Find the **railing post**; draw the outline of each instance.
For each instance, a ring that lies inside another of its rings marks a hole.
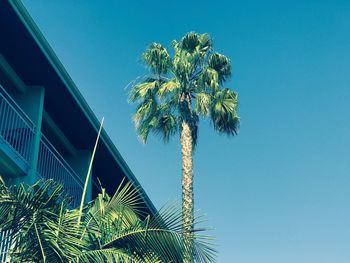
[[[28,173],[25,177],[20,179],[20,181],[30,185],[36,182],[38,178],[36,173],[39,154],[39,150],[41,134],[41,127],[43,114],[44,100],[45,89],[41,86],[28,86],[27,92],[23,94],[18,95],[14,95],[16,101],[19,105],[34,123],[35,127],[34,142],[33,140],[30,162],[30,167]]]

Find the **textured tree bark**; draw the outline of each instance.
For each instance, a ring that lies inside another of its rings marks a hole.
[[[187,122],[183,121],[182,123],[181,140],[182,164],[182,209],[183,227],[185,238],[185,244],[187,248],[186,252],[184,256],[184,263],[193,263],[193,232],[194,210],[193,187],[193,166],[192,155],[193,151],[192,146],[192,140],[191,131],[190,127]]]

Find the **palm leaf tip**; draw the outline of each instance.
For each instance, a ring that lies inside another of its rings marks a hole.
[[[212,41],[209,35],[210,34],[201,34],[199,38],[200,47],[202,52],[207,52],[211,50],[212,48]]]
[[[170,138],[177,133],[178,128],[178,124],[177,119],[174,115],[170,114],[166,114],[162,116],[161,116],[159,120],[158,132],[162,137],[164,141],[165,142],[169,142]]]
[[[215,53],[210,55],[208,60],[208,64],[210,68],[215,70],[218,74],[220,84],[221,84],[227,80],[231,75],[231,65],[230,61],[227,57],[223,55],[218,53]]]
[[[211,109],[211,118],[213,123],[214,129],[221,133],[224,133],[230,135],[237,135],[239,129],[240,123],[240,119],[237,114],[238,98],[238,94],[228,89],[224,89],[219,91],[218,91],[213,95]]]
[[[146,143],[150,132],[154,132],[157,130],[158,126],[158,121],[157,116],[153,115],[150,115],[143,119],[139,122],[137,123],[136,127],[139,138],[140,139],[142,143]]]
[[[199,34],[195,32],[191,31],[186,34],[179,42],[173,41],[173,46],[177,46],[178,45],[181,49],[186,51],[190,53],[198,52],[204,55],[204,54],[212,49],[212,41],[209,35],[210,34]]]
[[[211,98],[209,94],[202,92],[200,93],[198,93],[196,97],[196,110],[198,114],[204,116],[204,117],[208,117],[210,112],[210,108]]]
[[[133,86],[132,87],[130,92],[129,95],[128,101],[131,103],[135,102],[152,97],[153,94],[155,89],[158,85],[159,80],[155,79],[147,79],[145,82],[139,83]]]
[[[165,47],[158,43],[152,43],[148,48],[142,55],[142,60],[146,66],[150,68],[153,73],[158,75],[162,74],[166,74],[169,70],[171,62],[170,56],[167,51]]]
[[[194,52],[196,49],[196,48],[200,43],[200,38],[199,34],[198,34],[194,32],[188,32],[180,41],[180,47],[184,50],[185,50],[190,53]]]
[[[163,83],[160,87],[157,93],[157,94],[161,100],[163,98],[167,95],[172,95],[172,93],[178,90],[181,86],[179,82],[178,82],[175,77],[174,79],[172,79]]]

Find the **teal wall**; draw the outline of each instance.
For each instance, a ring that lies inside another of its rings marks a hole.
[[[67,161],[82,180],[85,181],[88,170],[89,165],[91,158],[92,153],[88,150],[79,150],[81,151],[77,151],[75,155],[67,158]],[[92,175],[90,175],[90,178],[88,184],[87,193],[85,198],[85,202],[88,202],[92,200]]]

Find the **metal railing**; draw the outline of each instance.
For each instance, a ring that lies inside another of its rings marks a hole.
[[[0,142],[5,143],[13,150],[17,157],[21,159],[29,167],[33,146],[35,130],[35,126],[27,116],[22,110],[12,99],[7,93],[0,85]]]
[[[26,165],[29,170],[31,162],[35,133],[35,125],[20,107],[16,103],[0,84],[0,144],[4,143],[13,151],[15,158],[21,159]],[[65,192],[71,198],[71,206],[76,207],[79,205],[83,188],[83,183],[81,179],[55,148],[43,134],[41,134],[37,167],[37,174],[42,178],[47,179],[51,179],[62,184]],[[0,262],[9,262],[9,253],[13,246],[13,240],[9,231],[0,231]]]
[[[16,102],[12,98],[0,84],[0,143],[4,143],[11,148],[17,158],[20,158],[27,166],[29,169],[31,160],[35,133],[35,125]],[[39,157],[37,167],[37,172],[39,176],[45,179],[52,179],[64,185],[64,189],[68,195],[73,197],[73,205],[80,203],[81,194],[83,187],[83,183],[75,172],[43,134],[42,134],[39,149]]]
[[[42,133],[39,149],[39,157],[38,161],[37,170],[38,174],[45,179],[51,179],[62,184],[66,193],[73,198],[72,202],[72,206],[75,207],[80,203],[82,190],[83,190],[83,182],[75,172],[49,141]]]

